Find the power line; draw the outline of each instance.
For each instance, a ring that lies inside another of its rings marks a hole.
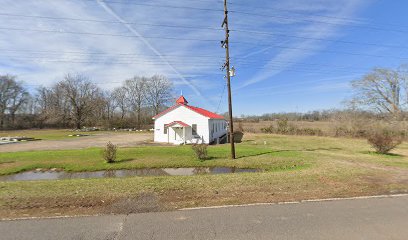
[[[178,9],[195,10],[202,11],[219,12],[223,12],[223,10],[219,9],[208,8],[204,8],[185,6],[176,6],[172,5],[152,4],[142,3],[130,2],[126,2],[126,3],[118,1],[99,1],[101,2],[109,4],[131,5],[144,6],[158,8],[165,8]],[[88,2],[96,2],[93,0],[83,0],[81,1]]]
[[[20,53],[18,52],[25,53],[36,53],[57,54],[57,55],[64,54],[68,54],[89,55],[96,55],[123,56],[138,56],[153,57],[157,57],[157,55],[136,54],[128,53],[116,53],[112,54],[110,53],[92,52],[88,52],[68,51],[61,51],[41,50],[26,50],[28,49],[22,50],[1,49],[0,50],[0,51],[5,52],[15,52]],[[207,58],[220,57],[222,56],[214,55],[196,55],[198,54],[190,55],[189,55],[167,54],[162,55],[168,57],[192,57]]]
[[[152,7],[159,8],[167,8],[184,9],[193,10],[208,11],[221,12],[224,11],[219,9],[203,8],[184,6],[164,5],[156,4],[148,4],[144,3],[126,2],[127,3],[116,1],[101,1],[105,3],[118,4],[135,5]],[[340,25],[345,26],[345,23],[331,22],[309,19],[297,19],[292,17],[272,15],[241,11],[234,10],[230,10],[229,12],[239,14],[254,16],[268,17],[282,19],[293,20],[297,20],[301,21],[318,23],[336,25]],[[376,30],[389,31],[402,32],[406,33],[408,30],[401,30],[386,28],[382,28],[370,26],[353,25],[349,27],[366,28]],[[99,20],[85,19],[66,18],[66,20],[85,21],[90,21],[112,23],[117,23],[119,22]],[[186,28],[190,28],[193,26],[181,26],[173,25],[159,24],[163,27],[173,27]],[[317,16],[329,18],[346,20],[348,18],[334,17],[332,16],[314,15]],[[219,28],[205,27],[197,27],[199,28],[216,30],[220,30]],[[63,20],[65,18],[49,17],[43,17],[41,18],[59,19]],[[21,17],[40,17],[42,16],[37,16],[21,15]],[[93,0],[81,0],[87,2],[96,2]],[[127,24],[140,24],[138,23],[131,23],[131,22]],[[278,11],[284,11],[282,8]],[[238,3],[231,3],[236,5]],[[13,14],[9,14],[10,17]],[[267,8],[262,8],[263,9],[269,9]]]
[[[139,64],[155,66],[167,66],[164,62],[153,61],[139,60],[133,61],[129,61],[120,60],[122,61],[114,60],[89,60],[67,59],[44,59],[46,60],[31,58],[17,58],[17,60],[29,60],[33,62],[40,63],[62,63],[85,64],[90,64],[129,65]],[[370,69],[364,69],[352,68],[345,66],[341,67],[334,65],[322,65],[316,64],[312,65],[306,63],[306,66],[297,66],[295,71],[300,72],[311,72],[315,73],[317,69],[320,74],[324,72],[320,70],[322,66],[331,67],[328,71],[330,72],[337,71],[341,71],[350,72],[354,70],[354,72],[361,71],[367,71]],[[244,67],[248,66],[252,69],[271,69],[278,70],[287,67],[287,64],[290,64],[292,62],[281,62],[281,64],[275,64],[272,66],[257,67],[247,63],[240,64],[242,63],[237,62],[236,66]],[[200,67],[216,67],[220,62],[213,62],[198,62],[189,68]],[[176,65],[185,66],[187,61],[172,61],[172,64]],[[32,61],[36,59],[38,61]]]
[[[252,9],[271,10],[275,11],[292,13],[299,15],[310,16],[314,16],[328,18],[339,20],[354,21],[356,21],[356,19],[347,18],[341,17],[337,17],[324,15],[312,14],[304,14],[297,12],[291,11],[283,8],[279,8],[273,7],[273,8],[262,6],[263,7],[258,7],[246,4],[236,3],[229,3],[229,5],[243,6],[247,9],[249,8]]]
[[[284,72],[284,71],[300,73],[326,74],[329,74],[335,72],[340,73],[344,73],[351,74],[349,73],[360,74],[365,74],[370,69],[359,70],[361,71],[356,70],[346,69],[337,69],[333,68],[323,71],[319,68],[301,68],[297,67],[294,69],[290,68],[293,67],[289,65],[287,69],[286,66],[273,65],[275,66],[268,66],[258,67],[250,66],[250,70],[256,69],[261,70],[273,70],[280,71]],[[85,61],[70,61],[48,60],[42,62],[55,63],[60,63],[67,64],[65,63],[82,64],[104,64],[113,65],[111,64],[120,65],[127,65],[142,64],[139,62],[109,62],[103,63],[105,62]],[[195,66],[190,66],[190,68],[205,67],[215,67],[218,65],[211,64],[213,65],[197,64],[193,65]],[[158,63],[143,63],[143,65],[160,66],[167,66],[166,64]],[[182,66],[186,66],[183,63]],[[173,65],[178,65],[177,63]]]
[[[122,80],[124,81],[112,81],[97,83],[99,82],[94,82],[92,83],[98,85],[115,84],[122,84],[127,80]],[[44,85],[41,84],[30,84],[23,82],[22,84],[26,86],[37,86],[39,87]],[[211,73],[208,75],[218,75],[223,73]],[[188,78],[193,78],[191,77],[185,77]]]
[[[41,63],[64,63],[85,64],[97,64],[118,65],[132,65],[139,64],[157,66],[168,66],[168,64],[161,62],[162,63],[149,62],[123,61],[84,61],[64,60],[39,60],[37,61],[32,61],[30,62]],[[191,65],[189,65],[189,68],[206,67],[215,67],[219,66],[219,63],[215,62],[214,63],[208,64],[204,64],[200,63]],[[188,63],[187,61],[183,63],[182,62],[178,63],[174,63],[174,65],[184,66],[185,67]]]
[[[263,31],[259,31],[233,29],[229,31],[241,33],[259,34],[263,35],[280,36],[295,38],[304,39],[333,42],[338,43],[354,44],[361,45],[368,45],[385,47],[396,48],[408,48],[404,46],[386,45],[375,43],[364,43],[352,41],[338,40],[327,39],[310,37],[305,36],[293,35],[278,33],[274,33]],[[117,21],[112,21],[92,19],[69,18],[57,17],[43,16],[39,16],[16,14],[0,13],[0,16],[24,17],[31,18],[49,19],[54,20],[76,21],[87,22],[107,23],[120,24],[124,23]],[[123,24],[134,24],[148,26],[163,27],[178,28],[195,29],[218,30],[222,30],[222,28],[198,26],[175,25],[159,24],[153,24],[130,22],[126,22]]]
[[[375,43],[362,43],[353,41],[337,40],[310,37],[278,33],[274,33],[263,31],[243,30],[235,29],[229,30],[233,32],[257,34],[275,36],[279,36],[295,38],[313,40],[322,41],[326,41],[340,43],[375,46],[395,48],[408,48],[404,46],[386,45]],[[59,17],[39,16],[28,15],[16,14],[0,13],[0,16],[18,17],[37,18],[43,19],[62,20],[71,21],[92,22],[103,23],[124,24],[118,21],[112,21],[92,19],[68,18]],[[177,28],[197,29],[216,30],[222,30],[221,28],[198,26],[175,25],[159,24],[153,24],[130,22],[125,22],[125,24],[134,24],[146,26],[164,27]]]
[[[157,4],[152,4],[129,2],[125,3],[116,1],[101,1],[107,3],[118,4],[135,5],[152,7],[165,8],[185,9],[192,10],[221,12],[224,10],[205,8],[201,8],[186,6],[163,5]],[[269,17],[274,18],[293,20],[298,20],[307,22],[311,22],[327,24],[338,25],[346,25],[346,23],[330,22],[323,21],[311,19],[297,19],[292,17],[263,14],[250,12],[241,11],[233,10],[228,11],[234,13],[253,16]],[[98,20],[88,19],[64,18],[54,17],[49,17],[35,16],[25,15],[11,14],[3,13],[3,15],[7,16],[32,17],[53,19],[81,21],[97,22],[114,23],[120,23],[113,21]],[[376,30],[389,31],[404,32],[408,32],[408,30],[401,30],[368,26],[354,25],[350,27],[366,28]],[[172,25],[160,24],[160,26],[165,27],[189,28],[193,28],[193,26],[184,26]],[[340,20],[345,20],[356,21],[345,18],[329,16],[317,15],[313,15],[316,16],[330,18]],[[197,28],[216,30],[222,30],[214,27],[203,27],[205,26]],[[253,7],[250,8],[269,9],[273,8]],[[128,24],[134,24],[145,25],[133,22],[126,23]],[[94,0],[83,0],[81,1],[94,2]],[[287,10],[279,9],[279,11],[291,12]],[[237,3],[230,3],[234,5],[237,5]],[[153,24],[147,26],[155,26]],[[302,14],[296,13],[300,16]],[[385,24],[381,25],[385,27]],[[406,27],[405,25],[400,27]]]
[[[264,70],[272,70],[284,72],[289,72],[304,73],[323,74],[330,74],[334,72],[339,73],[345,73],[350,74],[348,73],[359,74],[363,74],[367,72],[365,71],[352,71],[345,69],[344,70],[340,69],[329,69],[325,71],[323,71],[320,69],[303,69],[295,68],[297,69],[289,68],[288,66],[288,68],[276,66],[266,66],[262,67],[251,67],[251,69]]]
[[[375,43],[367,43],[351,41],[343,40],[336,40],[330,39],[318,38],[303,36],[285,34],[268,32],[262,31],[241,30],[240,30],[231,30],[229,31],[241,33],[246,33],[257,34],[275,36],[281,36],[286,37],[303,39],[308,40],[325,41],[339,43],[351,44],[360,45],[366,45],[383,47],[396,48],[404,48],[408,49],[408,47],[404,46],[392,45],[387,45]]]
[[[110,4],[132,5],[145,6],[159,8],[164,8],[183,9],[203,11],[222,12],[224,11],[220,9],[204,8],[185,6],[163,5],[161,4],[148,4],[144,3],[126,2],[126,3],[118,1],[101,1]],[[242,11],[233,10],[229,10],[230,13],[234,13],[246,15],[259,16],[264,17],[268,17],[293,20],[294,18],[289,17],[272,15],[255,13]],[[366,26],[357,26],[355,25],[351,27],[367,28],[375,30],[390,31],[403,32],[408,32],[408,31],[392,29]],[[343,23],[327,22],[323,21],[308,19],[296,19],[302,21],[320,23],[326,24],[341,25],[346,25]],[[341,20],[341,19],[345,20],[346,18],[328,16],[318,15],[314,15],[317,16],[331,18]],[[262,9],[277,10],[275,9],[262,7]],[[94,0],[83,0],[81,1],[94,2]],[[229,3],[229,5],[238,5],[240,4],[234,3]],[[199,2],[210,2],[208,1],[201,1]],[[279,11],[284,11],[283,9],[279,9]]]
[[[334,64],[336,65],[331,64],[317,63],[312,63],[306,62],[306,63],[294,61],[285,61],[273,60],[274,64],[276,63],[281,64],[284,66],[289,64],[293,65],[297,65],[299,64],[308,66],[323,67],[330,67],[342,69],[355,69],[353,66],[341,65]],[[247,61],[244,59],[235,58],[238,60],[234,61],[238,64],[243,63],[251,63],[256,64],[263,63],[262,61]],[[270,59],[266,59],[264,63],[266,63],[270,62],[272,60]]]
[[[4,13],[0,13],[0,16],[5,16],[35,18],[45,19],[60,20],[72,21],[91,22],[105,23],[124,24],[135,24],[140,25],[161,27],[180,28],[195,29],[218,30],[222,30],[222,28],[199,26],[174,25],[160,24],[151,24],[145,23],[127,22],[123,23],[118,21],[112,21],[92,19],[68,18],[60,17],[40,16]],[[279,36],[295,38],[313,40],[321,41],[325,41],[350,44],[367,45],[384,47],[397,48],[408,48],[404,46],[388,45],[374,43],[364,43],[352,41],[341,40],[337,40],[318,38],[304,36],[284,34],[280,33],[273,33],[264,31],[260,31],[233,29],[229,31],[241,33],[260,34],[262,35]],[[114,35],[117,36],[128,36],[126,35]],[[33,29],[29,31],[34,31]]]
[[[155,63],[160,62],[164,62],[165,60],[169,60],[175,62],[179,62],[184,64],[189,63],[192,61],[199,61],[202,63],[219,63],[223,60],[219,59],[203,59],[201,60],[196,58],[190,59],[184,58],[168,58],[162,59],[138,58],[132,57],[134,58],[126,57],[94,57],[88,58],[85,56],[65,56],[61,57],[47,56],[37,56],[33,55],[27,56],[17,56],[3,55],[2,58],[17,59],[23,60],[28,59],[28,60],[33,59],[41,60],[42,59],[47,61],[51,59],[52,60],[65,60],[72,61],[76,60],[76,61],[80,60],[101,61],[122,61],[146,63],[150,62]]]
[[[163,59],[150,59],[156,57],[151,55],[145,55],[148,57],[125,56],[112,56],[106,55],[108,56],[98,55],[90,57],[86,55],[68,55],[59,57],[60,56],[50,55],[41,55],[31,54],[27,56],[23,55],[2,55],[2,57],[10,58],[23,59],[41,59],[39,58],[47,59],[51,59],[49,58],[56,59],[58,56],[60,60],[61,59],[73,60],[78,59],[104,60],[109,60],[113,59],[118,60],[139,61],[152,62],[163,61]],[[166,57],[165,60],[172,60],[184,62],[190,60],[194,60],[195,61],[200,60],[200,57],[192,56],[184,56],[182,57]],[[222,61],[222,59],[208,58],[202,58],[201,62],[209,62]]]
[[[141,64],[159,66],[166,65],[163,61],[140,59],[134,59],[122,58],[111,60],[113,59],[88,59],[90,60],[64,58],[52,59],[41,59],[41,57],[31,55],[29,56],[12,56],[11,59],[16,60],[28,60],[39,63],[47,62],[58,63],[98,64],[113,64],[124,65]],[[331,67],[330,71],[334,71],[343,70],[349,71],[353,70],[360,71],[368,71],[368,69],[363,69],[357,68],[350,66],[315,63],[302,63],[291,61],[274,61],[274,65],[271,67],[263,66],[265,67],[256,67],[252,64],[258,64],[267,63],[271,60],[257,61],[247,61],[244,59],[237,59],[235,62],[237,66],[241,66],[243,67],[248,66],[252,69],[264,69],[269,68],[269,69],[281,67],[285,67],[288,65],[297,65],[301,64],[301,66],[297,66],[296,69],[305,70],[312,70],[319,69],[323,67]],[[211,61],[199,61],[194,65],[199,67],[212,66],[216,66],[221,62]],[[166,59],[177,65],[178,64],[185,66],[189,62],[188,60],[176,59],[174,60]],[[11,57],[9,56],[2,56],[5,57]]]
[[[13,59],[24,60],[28,59],[29,60],[33,59],[49,61],[81,61],[79,60],[96,62],[123,61],[135,63],[160,63],[164,60],[153,60],[141,58],[137,58],[128,56],[122,57],[117,57],[107,58],[103,56],[97,56],[97,58],[86,59],[84,60],[83,58],[88,56],[67,56],[61,57],[57,59],[52,56],[48,56],[31,54],[28,56],[17,56],[3,55],[2,57]],[[332,67],[344,69],[353,69],[353,66],[341,65],[337,65],[317,63],[301,63],[294,61],[273,61],[281,65],[294,64],[300,64],[308,66],[323,67]],[[271,59],[254,60],[250,60],[242,58],[234,58],[236,64],[240,64],[242,66],[253,64],[257,64],[268,63]],[[192,59],[174,58],[167,58],[165,59],[173,62],[186,63]],[[200,60],[199,61],[200,64],[207,63],[214,63],[218,64],[220,62],[213,61],[216,59],[205,59],[201,60],[199,59],[194,59],[194,61]],[[155,57],[151,55],[147,56]]]
[[[392,55],[386,56],[388,55],[381,55],[369,54],[350,52],[346,52],[331,50],[319,50],[319,52],[326,53],[332,53],[349,55],[358,56],[368,57],[381,58],[391,58],[401,60],[408,60],[408,57],[390,56]],[[262,44],[265,46],[272,46],[276,48],[288,49],[293,50],[302,50],[311,51],[315,51],[318,49],[310,48],[290,47],[286,46],[269,44]],[[236,56],[232,57],[231,58],[239,60],[244,61],[242,57]],[[193,57],[211,57],[207,55],[199,56],[198,55]],[[176,56],[182,57],[181,55],[164,55],[167,56],[173,56],[178,57]],[[153,55],[145,55],[148,56],[154,57]],[[235,43],[241,43],[239,42],[232,42]],[[98,54],[96,53],[90,53],[93,54]],[[62,54],[65,52],[61,52]],[[144,55],[140,55],[138,56],[142,56]],[[86,53],[83,54],[86,55]],[[188,56],[191,57],[193,56]]]
[[[216,112],[218,113],[220,108],[221,102],[222,102],[225,91],[227,84],[224,84],[221,96],[218,104]]]
[[[303,36],[293,35],[278,33],[274,32],[274,33],[262,31],[244,30],[235,29],[231,29],[230,32],[246,33],[255,34],[277,36],[281,36],[294,38],[314,40],[322,41],[326,41],[338,43],[354,44],[361,45],[368,45],[385,47],[396,48],[408,48],[404,46],[386,45],[375,43],[362,43],[353,41],[337,40],[318,38],[309,37]],[[39,16],[26,15],[14,14],[0,13],[0,16],[8,16],[19,17],[36,18],[45,19],[74,21],[89,22],[105,23],[124,24],[118,21],[111,21],[91,19],[66,18],[57,17]],[[159,27],[176,28],[195,29],[218,30],[222,30],[221,28],[198,26],[175,25],[157,24],[151,24],[131,22],[124,22],[127,24]]]
[[[320,52],[327,53],[332,53],[349,55],[360,56],[370,57],[381,58],[392,58],[402,60],[407,60],[408,58],[408,57],[390,56],[381,55],[369,54],[359,53],[351,52],[347,52],[331,50],[320,50]],[[258,46],[266,46],[278,48],[294,50],[298,50],[315,51],[320,49],[311,48],[299,47],[292,47],[280,45],[269,44],[257,43]],[[231,43],[242,44],[250,44],[250,42],[233,42]]]
[[[158,39],[174,40],[187,41],[191,41],[212,42],[219,42],[219,40],[213,39],[202,39],[186,38],[166,37],[145,36],[125,35],[119,34],[99,33],[82,32],[68,31],[47,30],[41,29],[32,29],[12,28],[0,27],[1,30],[20,31],[42,32],[49,33],[70,34],[84,35],[105,36],[116,37],[137,38]]]
[[[119,34],[97,33],[84,32],[62,31],[50,30],[32,29],[12,28],[8,28],[0,27],[0,29],[7,30],[24,31],[43,32],[47,33],[70,34],[86,35],[101,36],[126,37],[131,38],[136,38],[159,39],[173,40],[188,41],[212,42],[219,42],[219,40],[213,39],[203,39],[183,38],[171,37],[147,36],[143,36],[125,35]],[[342,54],[358,56],[374,57],[383,58],[387,58],[404,59],[402,60],[408,59],[404,57],[390,56],[379,55],[358,53],[352,52],[346,52],[329,50],[325,50],[320,52]],[[272,46],[276,48],[283,48],[283,49],[315,51],[317,49],[309,48],[291,47],[279,45],[260,43],[256,43],[257,46]],[[253,45],[253,42],[233,41],[229,43],[240,44],[244,44]]]
[[[139,54],[119,53],[109,54],[111,53],[89,52],[67,51],[58,51],[36,50],[20,50],[0,49],[1,52],[12,52],[28,54],[29,52],[29,56],[17,56],[3,55],[3,57],[11,57],[21,59],[25,59],[53,57],[55,56],[47,56],[42,54],[67,55],[69,54],[69,57],[77,57],[97,56],[98,58],[105,57],[109,57],[117,59],[126,60],[131,60],[136,57],[158,57],[155,55]],[[171,59],[176,58],[177,61],[181,61],[191,59],[206,59],[206,61],[218,58],[221,60],[221,57],[217,55],[196,55],[198,54],[191,55],[165,54],[164,57]],[[274,62],[285,64],[298,64],[315,66],[322,67],[332,67],[345,68],[349,69],[354,66],[342,65],[336,65],[320,63],[301,63],[293,61],[278,61],[274,60]],[[245,57],[233,56],[232,59],[234,59],[237,64],[244,63],[248,63],[259,64],[264,62],[268,62],[272,59],[259,59],[250,60]],[[378,57],[387,57],[385,56],[375,55]],[[136,60],[140,61],[141,59],[137,58]]]
[[[0,13],[0,16],[14,17],[35,18],[40,19],[59,20],[70,21],[91,22],[99,23],[120,24],[138,25],[147,26],[163,27],[172,28],[177,28],[196,29],[217,30],[223,31],[222,30],[221,28],[214,27],[198,26],[193,26],[181,25],[159,24],[142,23],[138,22],[124,22],[124,23],[117,21],[100,20],[96,19],[84,19],[78,18],[56,17],[47,16],[31,15],[15,14],[5,13]]]
[[[219,42],[219,40],[213,39],[204,39],[184,38],[172,37],[146,36],[142,36],[126,35],[120,34],[98,33],[85,32],[63,31],[51,30],[35,29],[11,28],[0,27],[0,29],[6,30],[21,31],[46,32],[44,33],[72,34],[99,36],[125,37],[128,38],[137,38],[160,39],[172,40],[189,41],[213,42]],[[380,58],[386,57],[402,59],[406,59],[406,58],[378,55],[367,54],[355,53],[336,51],[325,50],[325,52],[330,52],[344,54],[364,56],[375,57],[382,57]],[[279,48],[291,49],[306,50],[316,50],[311,48],[302,48],[282,46],[270,44],[257,43],[258,46],[273,46]],[[253,42],[234,41],[230,43],[232,43],[253,45]],[[364,43],[357,43],[359,44],[364,45]],[[382,46],[379,43],[378,46]],[[238,29],[234,31],[239,31]],[[332,41],[337,41],[336,39]],[[357,42],[352,42],[356,44]],[[391,46],[393,45],[388,45]],[[398,46],[393,46],[396,47]]]
[[[274,8],[262,6],[263,7],[257,7],[252,5],[237,3],[229,3],[229,5],[231,5],[244,6],[247,10],[248,8],[253,9],[270,10],[274,11],[285,12],[289,13],[308,17],[312,16],[324,18],[339,20],[354,22],[359,21],[357,22],[361,22],[361,20],[353,18],[342,17],[323,15],[317,14],[305,13],[295,12],[294,10],[290,10],[282,8],[272,7]],[[384,24],[385,23],[381,24],[376,23],[378,24],[372,24],[370,25],[379,26],[392,26],[397,27],[408,28],[408,26],[401,25],[397,24],[388,23]],[[364,22],[367,22],[366,18],[365,20],[364,18]]]
[[[316,23],[332,25],[336,25],[352,27],[359,28],[364,28],[376,30],[387,31],[397,32],[406,33],[408,32],[408,30],[402,30],[383,28],[369,26],[353,25],[347,25],[343,23],[329,22],[317,20],[309,19],[299,19],[283,16],[272,15],[255,13],[250,12],[238,11],[232,10],[231,13],[235,13],[245,15],[251,16],[266,17],[281,19],[290,20],[296,20],[306,22]]]

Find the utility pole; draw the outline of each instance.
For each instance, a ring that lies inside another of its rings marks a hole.
[[[229,124],[229,138],[231,146],[231,158],[234,159],[236,158],[235,153],[234,136],[233,123],[232,104],[231,81],[230,83],[231,77],[230,67],[229,46],[229,36],[228,19],[227,0],[224,0],[224,22],[223,20],[222,26],[225,30],[225,40],[221,41],[222,47],[226,48],[226,61],[224,66],[226,69],[227,86],[228,90],[228,94]]]

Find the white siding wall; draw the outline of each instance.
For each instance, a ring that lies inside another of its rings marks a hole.
[[[226,126],[226,121],[221,119],[210,119],[209,121],[209,125],[210,141],[214,141],[218,138],[222,136],[227,133]]]
[[[191,126],[193,124],[197,124],[197,134],[203,137],[205,143],[209,143],[209,138],[210,134],[209,129],[209,119],[206,117],[182,106],[179,107],[169,112],[155,120],[154,141],[157,142],[163,142],[168,143],[168,138],[167,134],[164,134],[164,125],[171,123],[175,121],[181,121]],[[168,128],[169,134],[169,143],[180,143],[174,141],[174,131],[170,128]],[[191,128],[186,128],[186,139],[192,139],[191,132]],[[223,120],[218,120],[222,121],[226,122]]]

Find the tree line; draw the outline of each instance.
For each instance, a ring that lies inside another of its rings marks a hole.
[[[339,109],[319,110],[309,111],[304,113],[300,112],[288,112],[274,113],[270,113],[259,115],[242,115],[236,120],[244,120],[249,122],[270,121],[280,120],[297,121],[328,121],[341,118],[343,116],[357,115],[360,117],[368,119],[384,119],[389,118],[389,114],[383,114],[376,112],[359,109],[346,108],[348,109]]]
[[[142,77],[136,76],[123,82],[120,86],[112,90],[103,90],[91,81],[89,77],[79,74],[67,74],[62,80],[48,87],[39,87],[34,93],[30,94],[22,81],[18,81],[15,75],[0,75],[0,129],[41,128],[73,128],[80,129],[86,126],[97,126],[107,128],[148,128],[152,123],[151,117],[168,107],[173,97],[174,88],[172,82],[163,75],[155,75],[151,77]]]
[[[163,110],[171,104],[173,88],[172,82],[164,76],[156,75],[149,77],[140,77],[136,76],[123,82],[122,85],[110,91],[102,90],[86,76],[79,74],[67,74],[62,80],[49,87],[41,87],[31,94],[27,91],[22,82],[17,80],[15,76],[7,75],[0,75],[0,129],[59,127],[81,128],[85,126],[100,126],[108,128],[145,128],[152,124],[151,117]],[[349,108],[345,110],[336,110],[314,111],[306,113],[279,113],[265,114],[261,116],[240,116],[244,119],[255,121],[280,119],[316,121],[336,118],[340,119],[345,116],[356,114],[372,119],[382,119],[389,118],[395,120],[406,120],[408,116],[408,65],[402,65],[397,68],[376,68],[362,77],[351,82],[354,95],[348,100]]]
[[[305,113],[292,112],[286,113],[271,113],[258,116],[241,116],[241,119],[251,120],[252,121],[286,119],[292,121],[325,121],[331,119],[341,118],[343,116],[358,115],[361,117],[369,119],[375,119],[408,120],[408,65],[402,65],[394,69],[390,68],[375,68],[370,72],[355,80],[351,81],[351,85],[353,93],[350,99],[346,99],[347,108],[343,110],[334,109],[332,110],[312,111]]]

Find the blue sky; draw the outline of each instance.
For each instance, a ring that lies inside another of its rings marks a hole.
[[[223,5],[221,0],[176,0],[172,1],[158,0],[145,1],[139,0],[24,0],[0,0],[2,7],[0,11],[0,74],[13,74],[26,83],[27,88],[32,90],[41,85],[48,86],[62,79],[65,73],[81,73],[87,75],[103,89],[111,89],[119,85],[124,80],[136,75],[163,74],[173,81],[177,93],[182,91],[191,104],[219,112],[227,111],[227,95],[224,74],[219,68],[223,64],[225,51],[220,46],[219,42],[225,35],[220,27],[223,17]],[[237,70],[237,74],[232,80],[234,107],[234,115],[317,110],[343,107],[342,102],[352,94],[349,82],[362,76],[374,67],[395,67],[408,62],[408,28],[407,1],[363,0],[289,0],[285,1],[265,0],[253,1],[231,0],[229,4],[231,36],[231,63]]]

